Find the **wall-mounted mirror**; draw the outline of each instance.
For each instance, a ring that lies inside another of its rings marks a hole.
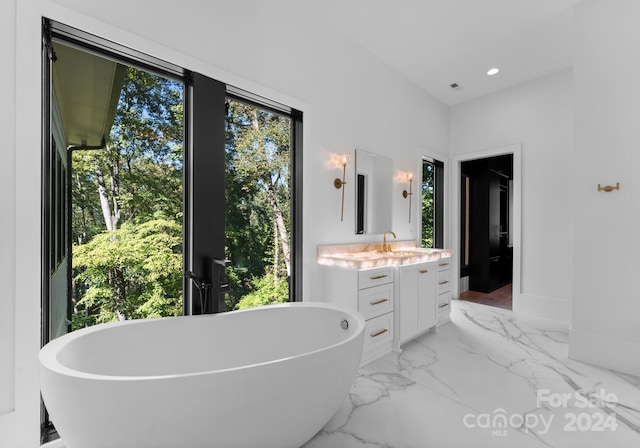
[[[392,223],[391,211],[392,207],[392,159],[360,150],[356,150],[355,174],[356,182],[356,234],[381,234],[391,229]]]

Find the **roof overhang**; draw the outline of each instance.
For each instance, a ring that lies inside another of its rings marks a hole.
[[[52,67],[52,75],[53,89],[64,131],[67,146],[84,147],[101,147],[107,141],[113,122],[127,67],[102,57],[54,41],[53,46],[57,58]]]

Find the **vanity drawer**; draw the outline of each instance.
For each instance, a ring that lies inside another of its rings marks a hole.
[[[393,337],[393,313],[388,313],[369,320],[365,323],[364,336],[364,351],[369,346],[392,342]]]
[[[438,271],[437,278],[437,286],[438,294],[445,292],[450,290],[450,271],[448,270],[446,271]]]
[[[358,311],[363,314],[365,320],[373,318],[389,312],[393,311],[393,297],[394,283],[388,283],[386,284],[359,290],[358,297]]]
[[[450,292],[446,292],[438,295],[437,302],[437,310],[440,311],[444,309],[447,310],[451,300],[451,294]]]
[[[451,260],[450,256],[445,258],[441,258],[438,262],[438,272],[445,271],[450,269]]]
[[[387,283],[393,282],[394,278],[394,271],[393,267],[389,266],[389,267],[378,268],[362,270],[358,272],[358,281],[359,289],[363,289]]]
[[[444,292],[446,293],[439,294],[437,300],[437,323],[440,324],[449,320],[451,304],[451,292]]]
[[[446,322],[450,320],[450,312],[449,307],[451,306],[446,306],[448,307],[439,310],[437,316],[437,324],[439,325]]]

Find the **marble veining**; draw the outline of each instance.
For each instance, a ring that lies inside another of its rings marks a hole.
[[[303,448],[333,448],[514,447],[625,447],[640,446],[640,378],[568,359],[568,336],[566,330],[545,324],[515,321],[511,311],[468,302],[452,301],[451,322],[402,346],[402,353],[392,352],[362,367],[347,398],[334,418]]]

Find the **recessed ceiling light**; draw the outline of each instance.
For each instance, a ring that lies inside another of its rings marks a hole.
[[[493,67],[487,71],[487,75],[492,76],[497,74],[500,70],[499,68],[495,67]]]

